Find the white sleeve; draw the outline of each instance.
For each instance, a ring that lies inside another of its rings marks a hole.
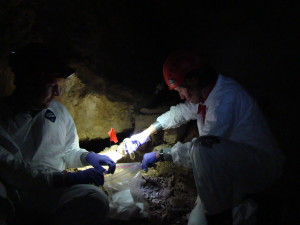
[[[157,122],[158,122],[162,125],[163,129],[177,128],[178,127],[186,123],[191,120],[196,120],[197,118],[197,104],[193,104],[186,101],[185,103],[181,103],[175,106],[172,106],[169,111],[163,114],[157,118]]]
[[[192,164],[191,159],[189,153],[193,142],[188,142],[184,143],[178,142],[172,147],[171,151],[172,159],[175,164],[180,165],[187,168],[192,168]],[[195,137],[193,140],[196,139]]]
[[[84,153],[88,153],[88,151],[79,147],[79,140],[75,124],[71,116],[67,110],[65,108],[64,113],[64,114],[66,121],[66,132],[67,130],[66,137],[66,141],[65,152],[63,158],[66,164],[67,169],[68,168],[73,168],[82,167],[84,166],[81,159],[81,155]]]

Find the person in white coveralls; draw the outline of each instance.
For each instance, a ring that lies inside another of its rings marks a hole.
[[[188,225],[213,224],[221,218],[226,218],[234,224],[250,224],[255,222],[253,215],[257,204],[245,197],[250,194],[258,193],[270,187],[281,175],[284,162],[284,157],[272,135],[264,117],[257,104],[243,88],[234,80],[219,73],[211,66],[197,53],[183,50],[175,52],[168,57],[163,66],[164,79],[170,90],[175,90],[185,102],[171,107],[169,111],[158,117],[155,123],[140,133],[133,135],[125,144],[127,153],[135,151],[148,140],[150,135],[162,129],[176,128],[192,120],[196,120],[200,138],[194,138],[192,142],[175,144],[171,149],[164,149],[158,152],[146,153],[143,158],[142,168],[147,171],[149,166],[153,166],[157,161],[168,160],[181,165],[192,167],[198,195],[195,207],[190,215]]]
[[[60,94],[58,82],[74,73],[57,49],[42,43],[32,43],[12,53],[9,62],[12,71],[15,75],[14,83],[17,88],[12,95],[1,99],[0,104],[0,224],[50,224],[95,225],[104,224],[108,218],[109,208],[108,198],[99,187],[104,184],[104,173],[114,173],[115,163],[109,157],[91,152],[80,148],[76,128],[72,117],[64,106],[52,98]],[[75,172],[66,172],[65,169],[81,167],[92,164],[93,168]],[[108,165],[108,170],[104,169],[101,165]]]

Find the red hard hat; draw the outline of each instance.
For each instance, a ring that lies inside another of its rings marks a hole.
[[[168,86],[170,90],[172,90],[182,84],[186,75],[193,70],[197,69],[203,66],[204,64],[203,58],[197,54],[193,52],[187,51],[180,51],[170,54],[163,65],[163,73],[165,81]]]

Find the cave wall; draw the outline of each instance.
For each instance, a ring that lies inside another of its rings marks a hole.
[[[100,78],[96,76],[85,84],[77,77],[79,76],[75,74],[66,80],[61,84],[62,88],[61,95],[56,99],[65,105],[74,119],[80,140],[99,139],[104,139],[108,137],[108,131],[112,128],[114,128],[117,134],[127,129],[132,128],[133,114],[133,106],[125,102],[110,101],[105,95],[100,95],[91,91],[90,86],[93,85],[89,83],[96,83]]]
[[[296,121],[299,110],[299,105],[295,103],[298,87],[297,74],[300,65],[297,61],[299,49],[299,5],[281,1],[272,4],[267,0],[258,8],[233,6],[235,7],[223,7],[207,8],[203,5],[189,2],[159,1],[144,2],[136,1],[114,1],[114,5],[105,1],[54,0],[26,1],[12,0],[10,1],[1,1],[0,14],[0,27],[1,31],[0,42],[0,95],[9,95],[13,89],[11,76],[9,76],[6,62],[10,51],[27,43],[35,41],[51,42],[67,49],[71,56],[71,61],[75,68],[88,68],[89,74],[84,70],[78,75],[81,81],[89,86],[93,93],[104,95],[111,101],[128,102],[137,109],[147,105],[152,98],[156,85],[163,81],[161,69],[165,57],[173,50],[182,47],[191,47],[202,52],[222,74],[236,78],[259,101],[276,135],[280,140],[283,147],[293,154],[297,152],[295,148],[297,125]],[[90,74],[100,77],[104,81],[98,82],[89,82]],[[170,101],[165,98],[165,102]]]

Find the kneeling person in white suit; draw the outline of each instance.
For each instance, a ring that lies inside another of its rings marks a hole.
[[[197,203],[189,218],[189,224],[207,224],[207,219],[232,210],[233,224],[243,224],[246,220],[250,220],[249,216],[240,215],[244,208],[251,209],[255,208],[251,202],[243,200],[247,195],[260,192],[271,186],[280,176],[283,167],[284,157],[276,142],[273,138],[269,128],[257,104],[237,82],[216,72],[212,67],[205,63],[203,58],[195,53],[187,51],[179,51],[170,55],[164,63],[163,70],[165,81],[170,90],[176,90],[185,102],[171,107],[169,111],[158,117],[155,123],[142,132],[134,135],[125,143],[128,153],[135,151],[148,140],[150,135],[159,130],[179,127],[191,120],[196,120],[200,137],[188,143],[182,144],[178,143],[171,149],[165,149],[160,152],[152,152],[144,155],[142,166],[144,170],[161,160],[169,160],[179,164],[192,167],[198,194]]]

